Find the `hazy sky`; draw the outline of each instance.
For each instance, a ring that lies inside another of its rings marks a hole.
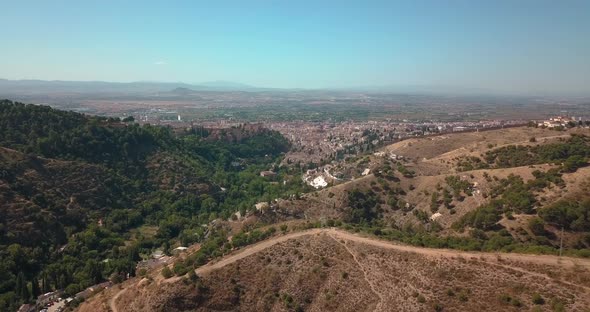
[[[0,0],[0,78],[16,79],[135,81],[140,80],[197,82],[217,80],[226,80],[267,87],[294,87],[307,88],[393,85],[397,86],[422,85],[480,88],[512,92],[588,92],[590,88],[590,1],[492,0],[446,1],[331,1],[313,0],[257,1],[251,0],[229,1],[88,1]]]

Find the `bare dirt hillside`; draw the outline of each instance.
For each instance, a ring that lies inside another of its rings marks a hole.
[[[477,132],[448,134],[437,136],[416,138],[402,141],[391,145],[384,149],[403,156],[412,158],[429,159],[454,151],[461,151],[465,152],[474,151],[484,151],[490,148],[510,144],[528,143],[530,138],[543,139],[547,138],[547,140],[558,137],[567,137],[570,133],[584,131],[583,129],[576,129],[565,132],[559,132],[546,129],[530,127],[518,127],[505,129]]]
[[[469,157],[484,159],[486,153],[508,146],[539,146],[565,142],[574,134],[590,135],[590,130],[580,128],[561,131],[529,127],[514,128],[480,132],[449,134],[405,140],[383,148],[383,152],[365,156],[362,160],[350,164],[359,170],[370,169],[371,174],[338,184],[306,195],[297,200],[293,199],[282,201],[275,216],[280,220],[291,217],[312,220],[345,219],[350,213],[350,193],[356,189],[368,194],[374,194],[378,199],[377,212],[384,225],[399,229],[409,226],[416,228],[426,228],[436,222],[435,226],[441,230],[437,235],[467,235],[469,231],[457,231],[451,228],[467,214],[498,198],[498,188],[502,180],[514,175],[521,178],[524,183],[537,180],[535,173],[548,173],[552,170],[560,170],[561,163],[544,163],[506,168],[492,166],[485,169],[463,169],[459,164]],[[559,184],[551,183],[533,192],[534,202],[531,206],[532,211],[527,214],[516,212],[509,215],[503,215],[498,228],[504,228],[516,241],[525,243],[539,239],[529,228],[528,224],[538,211],[562,199],[581,198],[590,192],[590,167],[583,167],[574,172],[561,171],[558,175],[563,181]],[[590,245],[584,239],[584,233],[565,232],[565,248],[582,248]],[[559,227],[545,225],[547,239],[543,244],[555,248],[559,248]],[[448,179],[454,179],[470,186],[454,194]],[[400,165],[413,174],[407,175],[400,171]],[[448,203],[444,198],[446,191],[448,195]]]
[[[197,282],[177,279],[161,280],[152,276],[144,279],[134,279],[95,296],[81,306],[78,311],[220,311],[486,311],[509,311],[539,309],[543,311],[564,308],[568,311],[584,311],[590,304],[590,260],[512,254],[502,255],[421,248],[397,245],[336,230],[315,230],[281,236],[247,247],[216,262],[197,269],[200,278]]]

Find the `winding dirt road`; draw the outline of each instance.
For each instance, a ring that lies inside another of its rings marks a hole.
[[[569,268],[575,266],[579,266],[590,269],[590,259],[564,257],[560,257],[549,255],[537,255],[527,254],[505,253],[467,252],[449,249],[444,249],[428,248],[397,244],[393,242],[367,237],[337,229],[332,228],[330,229],[313,229],[275,237],[246,247],[229,256],[223,258],[219,261],[210,263],[200,267],[196,271],[197,274],[206,274],[212,271],[223,267],[244,258],[257,253],[276,244],[292,239],[304,236],[324,233],[328,234],[332,237],[371,245],[376,247],[416,253],[430,256],[441,257],[439,256],[454,257],[496,259],[499,257],[502,259],[546,265],[552,265]],[[168,280],[175,280],[174,277]]]
[[[109,305],[110,309],[114,312],[118,312],[118,307],[117,309],[116,302],[117,300],[120,296],[122,294],[126,291],[126,288],[123,288],[114,296],[109,300]]]
[[[474,258],[485,260],[491,265],[510,269],[548,279],[552,279],[550,276],[543,274],[526,270],[522,268],[507,264],[497,263],[498,259],[508,260],[543,265],[548,265],[567,268],[580,267],[590,270],[590,259],[550,256],[552,255],[538,255],[503,253],[467,252],[455,250],[427,248],[396,244],[389,241],[385,241],[350,233],[339,229],[332,228],[330,229],[314,229],[297,232],[275,237],[246,247],[217,261],[211,262],[196,269],[197,275],[204,275],[257,253],[282,242],[301,237],[311,235],[326,234],[333,238],[338,242],[342,240],[366,244],[376,247],[420,254],[432,257],[449,257],[453,258],[462,257],[467,259]],[[119,312],[115,303],[119,297],[126,289],[125,287],[109,300],[109,306],[113,312]],[[584,288],[586,291],[590,291],[590,287],[584,285],[574,284],[567,281],[559,281],[565,284],[572,286]],[[173,277],[162,281],[164,283],[172,283],[180,280],[182,277]],[[344,246],[348,249],[347,245],[340,243]]]

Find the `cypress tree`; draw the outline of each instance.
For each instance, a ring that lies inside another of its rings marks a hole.
[[[39,282],[37,278],[38,277],[33,277],[32,282],[31,280],[32,287],[31,285],[31,290],[33,298],[34,299],[35,299],[41,294],[41,290],[39,286]]]
[[[22,299],[22,290],[24,283],[25,285],[24,279],[24,275],[21,270],[17,276],[16,280],[15,291],[15,292],[18,297]]]
[[[47,274],[48,273],[44,272],[42,274],[42,293],[47,293],[51,290],[50,289],[47,279]]]
[[[23,272],[22,271],[18,274],[16,282],[16,293],[19,298],[26,302],[30,299],[30,295],[27,283],[24,276]]]
[[[30,292],[27,283],[25,282],[23,286],[22,291],[21,290],[23,301],[24,299],[27,303],[30,299]]]

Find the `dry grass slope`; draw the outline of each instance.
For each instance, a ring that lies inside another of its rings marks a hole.
[[[312,230],[289,239],[273,238],[276,244],[258,244],[237,252],[248,254],[244,257],[229,256],[236,260],[214,270],[204,270],[198,286],[180,281],[165,283],[145,279],[129,281],[122,293],[115,288],[93,298],[81,307],[80,311],[108,311],[107,297],[119,293],[116,303],[117,311],[361,311],[431,311],[443,308],[447,311],[495,311],[530,310],[536,307],[549,311],[552,304],[561,305],[569,311],[584,311],[590,304],[590,261],[564,259],[560,262],[554,257],[543,257],[511,255],[501,256],[399,246],[334,230]],[[538,294],[547,302],[543,305],[535,305],[532,298]],[[249,248],[258,252],[250,254]],[[570,279],[574,274],[578,279]]]

